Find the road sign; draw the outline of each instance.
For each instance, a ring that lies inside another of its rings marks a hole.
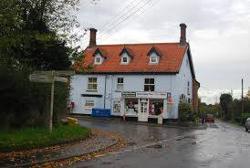
[[[64,77],[60,77],[56,76],[54,77],[54,81],[67,83],[68,81],[68,79]]]
[[[52,83],[53,77],[51,75],[47,75],[39,74],[40,75],[36,74],[32,74],[29,76],[29,80],[33,82],[46,83]]]
[[[54,75],[57,76],[71,76],[75,74],[75,72],[73,71],[54,71]],[[52,73],[52,71],[34,71],[33,75],[34,74],[38,74],[51,75]]]
[[[51,98],[50,111],[49,126],[50,132],[52,132],[53,116],[54,97],[54,83],[55,81],[67,83],[68,81],[67,77],[66,79],[65,77],[70,76],[74,75],[76,73],[73,71],[36,71],[32,74],[30,74],[29,79],[32,82],[49,83],[51,83]],[[66,76],[64,77],[62,76]]]

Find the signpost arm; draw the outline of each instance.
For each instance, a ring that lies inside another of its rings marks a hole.
[[[51,91],[51,95],[50,110],[49,124],[49,128],[50,132],[52,132],[53,122],[53,112],[54,98],[54,71],[50,72],[52,73],[52,78]]]

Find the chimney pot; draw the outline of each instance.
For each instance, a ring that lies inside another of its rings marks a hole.
[[[96,46],[96,35],[97,29],[93,28],[88,29],[90,30],[90,34],[89,47],[93,47]]]
[[[181,23],[180,26],[180,43],[181,45],[185,45],[186,43],[186,27],[187,27],[185,23]]]

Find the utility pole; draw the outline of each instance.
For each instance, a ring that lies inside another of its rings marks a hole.
[[[241,114],[245,113],[244,112],[244,98],[243,94],[244,88],[243,81],[243,77],[241,81],[242,88],[241,99],[242,103],[241,106],[242,104],[241,110]]]

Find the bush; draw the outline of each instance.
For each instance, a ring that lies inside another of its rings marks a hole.
[[[0,125],[0,129],[18,128],[22,127],[31,126],[42,126],[47,125],[50,107],[50,84],[37,83],[33,83],[29,81],[28,77],[30,73],[29,71],[19,71],[11,70],[5,67],[1,66],[0,67],[0,109],[1,120]],[[67,99],[69,92],[69,90],[65,84],[60,83],[56,83],[55,89],[54,120],[55,124],[59,120],[60,116],[66,112],[67,106]]]
[[[192,108],[190,104],[189,103],[185,103],[181,102],[179,104],[179,109],[178,107],[179,111],[179,120],[183,122],[192,121],[196,120],[195,119],[195,116],[192,110]]]

